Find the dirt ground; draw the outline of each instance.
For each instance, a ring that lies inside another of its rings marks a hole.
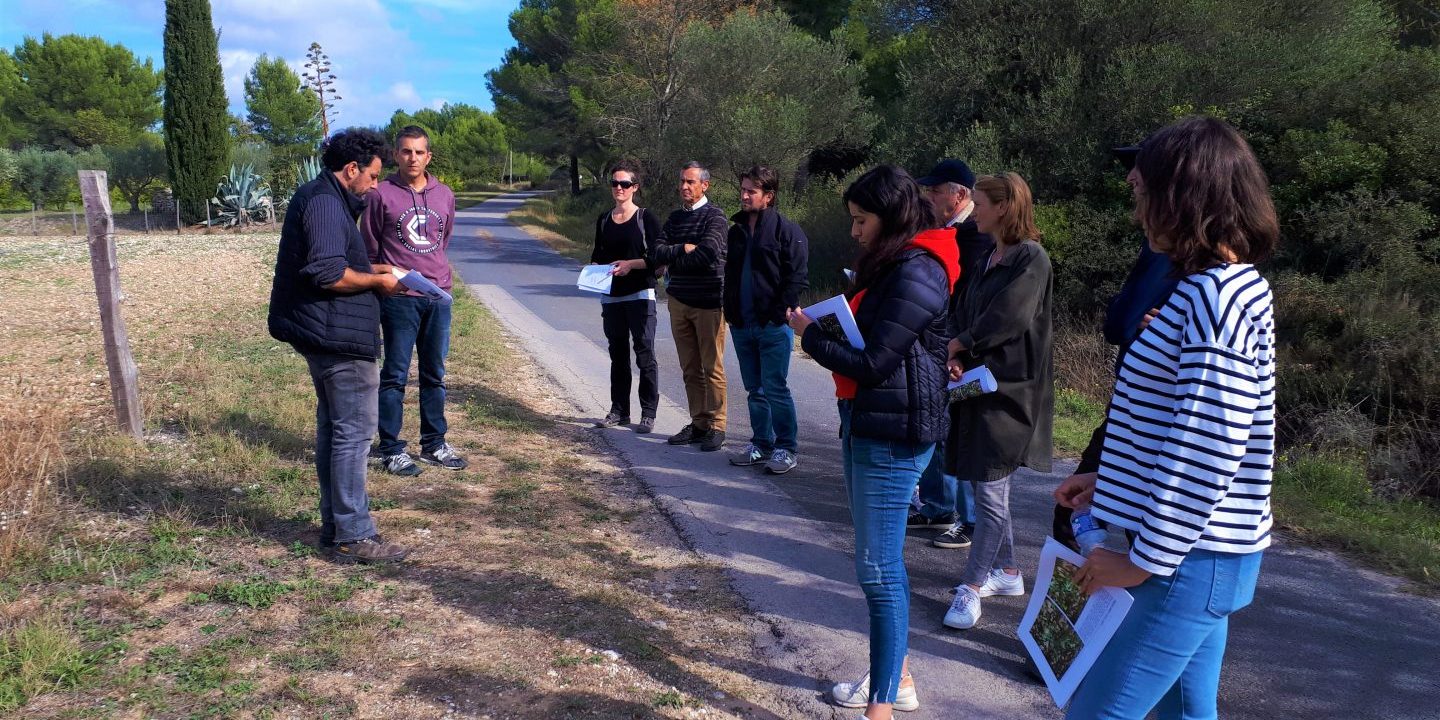
[[[339,567],[317,554],[313,457],[313,395],[300,358],[264,334],[274,236],[121,236],[119,245],[126,318],[139,365],[149,435],[140,443],[111,435],[108,391],[87,247],[72,239],[0,238],[0,275],[11,291],[0,295],[0,397],[7,405],[63,414],[67,463],[45,539],[0,579],[0,631],[17,643],[25,627],[48,627],[72,645],[81,670],[30,693],[19,714],[33,718],[344,717],[368,718],[775,717],[779,703],[748,677],[755,634],[767,631],[740,608],[720,569],[701,561],[592,429],[573,422],[570,408],[473,300],[459,298],[450,365],[450,439],[472,463],[463,473],[431,469],[411,480],[371,472],[371,505],[382,533],[413,548],[410,561],[390,568]],[[411,391],[405,431],[413,440],[417,420]]]

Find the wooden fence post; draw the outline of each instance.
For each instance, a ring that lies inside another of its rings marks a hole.
[[[98,170],[79,170],[79,182],[87,219],[88,242],[100,313],[110,385],[119,424],[125,432],[137,438],[143,437],[142,414],[138,391],[137,367],[134,362],[121,310],[122,296],[114,238],[114,230],[106,172]]]

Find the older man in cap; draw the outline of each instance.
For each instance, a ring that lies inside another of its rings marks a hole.
[[[927,190],[936,226],[955,229],[957,245],[961,254],[962,274],[952,293],[949,312],[956,313],[963,294],[962,289],[977,262],[982,262],[995,245],[989,234],[980,232],[971,216],[975,207],[972,196],[976,176],[963,160],[945,158],[917,182]],[[949,549],[969,547],[975,520],[973,494],[969,485],[959,483],[956,478],[943,473],[944,453],[938,451],[920,480],[907,522],[909,528],[938,528],[944,530],[931,541],[934,546]]]

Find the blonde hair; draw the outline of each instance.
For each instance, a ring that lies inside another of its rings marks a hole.
[[[979,176],[976,183],[975,192],[985,194],[992,203],[1005,205],[996,231],[992,234],[997,242],[1008,245],[1027,240],[1040,240],[1041,233],[1035,223],[1032,193],[1026,181],[1015,172],[1001,172],[994,175]]]

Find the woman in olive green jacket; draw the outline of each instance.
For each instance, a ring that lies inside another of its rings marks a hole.
[[[958,629],[973,627],[980,617],[980,598],[992,595],[1023,595],[1024,587],[1013,554],[1013,535],[1008,504],[1010,477],[1022,465],[1045,473],[1051,469],[1053,405],[1052,323],[1052,267],[1033,220],[1033,204],[1028,186],[1018,174],[1002,173],[977,180],[974,216],[981,231],[990,233],[997,241],[994,252],[964,271],[969,278],[963,299],[951,320],[950,367],[952,378],[958,378],[961,372],[984,364],[994,376],[999,389],[953,403],[947,447],[947,471],[963,482],[975,482],[977,527],[956,596],[943,624]]]

